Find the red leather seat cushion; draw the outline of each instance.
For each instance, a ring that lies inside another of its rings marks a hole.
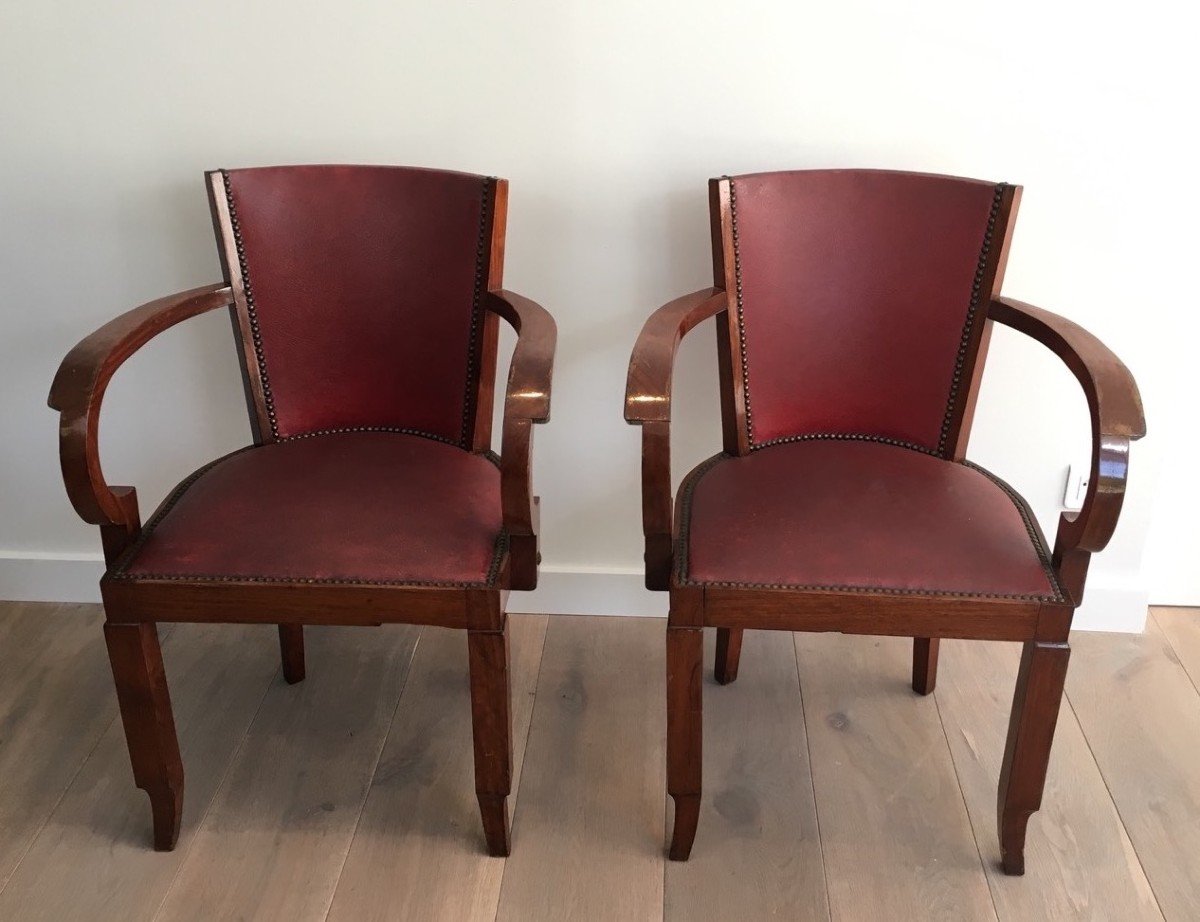
[[[1047,555],[1023,500],[979,469],[908,449],[870,441],[816,440],[782,444],[736,458],[721,456],[707,470],[685,482],[680,495],[685,507],[680,562],[685,582],[998,597],[1060,599],[1060,594],[1049,573]]]
[[[488,458],[422,437],[390,433],[342,433],[295,440],[246,449],[223,458],[179,486],[115,576],[132,578],[226,578],[271,581],[357,581],[400,583],[486,583],[493,577],[502,523],[499,470]]]

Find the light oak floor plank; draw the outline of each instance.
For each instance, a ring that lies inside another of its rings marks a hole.
[[[696,841],[689,862],[667,862],[665,896],[667,920],[712,920],[782,918],[794,920],[827,920],[829,911],[794,646],[789,632],[745,631],[739,678],[731,686],[719,686],[712,677],[715,631],[706,631],[704,698],[704,792]]]
[[[54,922],[85,922],[90,919],[134,922],[153,918],[190,847],[198,827],[270,684],[280,683],[277,635],[272,626],[194,625],[180,623],[161,644],[185,772],[184,811],[179,842],[171,854],[152,850],[150,805],[146,795],[134,786],[121,721],[114,720],[0,896],[0,919]]]
[[[1195,686],[1200,690],[1200,608],[1159,607],[1151,609],[1151,617],[1168,639],[1174,652]]]
[[[474,787],[474,770],[466,632],[424,629],[330,912],[330,920],[480,920],[495,919],[505,861],[486,854]],[[547,624],[546,616],[510,616],[510,673],[513,701],[514,780],[509,809],[515,804]]]
[[[665,774],[665,622],[659,619],[557,617],[550,619],[514,823],[512,856],[506,862],[498,918],[523,922],[609,920],[636,922],[663,918]]]
[[[910,639],[798,634],[795,639],[833,920],[891,919],[956,920],[996,919],[995,911],[935,702],[915,695],[910,688],[911,644]]]
[[[1010,878],[1001,870],[996,821],[997,788],[1020,654],[1020,644],[955,640],[942,642],[936,698],[1001,922],[1025,922],[1032,919],[1082,919],[1121,922],[1162,918],[1144,873],[1070,706],[1065,701],[1059,715],[1042,809],[1030,820],[1026,848],[1026,875]]]
[[[1200,696],[1164,633],[1152,617],[1143,635],[1118,635],[1077,632],[1072,635],[1073,655],[1067,678],[1067,694],[1166,919],[1186,922],[1200,919]]]
[[[270,689],[157,917],[164,920],[269,919],[294,920],[324,919],[349,848],[368,787],[401,693],[419,630],[409,625],[377,628],[306,627],[307,679],[295,686],[276,684]]]
[[[99,606],[32,603],[5,603],[0,618],[0,892],[83,763],[117,715],[115,694],[101,627],[103,616]]]

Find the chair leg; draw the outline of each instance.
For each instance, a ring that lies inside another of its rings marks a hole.
[[[667,745],[668,791],[675,804],[674,826],[669,856],[672,861],[686,861],[690,855],[697,828],[701,798],[702,754],[702,702],[703,630],[695,628],[667,628],[667,706],[668,730]]]
[[[503,858],[510,853],[510,832],[507,799],[511,789],[512,764],[511,693],[510,688],[508,626],[505,619],[504,628],[497,632],[472,630],[468,632],[469,658],[474,746],[476,790],[489,854]]]
[[[184,775],[156,626],[152,623],[124,624],[105,623],[104,631],[136,786],[148,793],[152,807],[154,846],[157,851],[171,851],[179,836],[184,784]]]
[[[939,648],[939,639],[915,637],[913,642],[912,687],[917,694],[927,695],[934,691],[936,683]]]
[[[733,628],[718,628],[716,643],[715,676],[716,680],[719,684],[726,685],[731,683],[737,679],[743,635],[743,629]]]
[[[1054,733],[1062,697],[1070,651],[1068,644],[1031,641],[1024,644],[1017,680],[998,792],[998,822],[1002,864],[1006,875],[1024,874],[1024,849],[1027,826],[1030,816],[1040,808]]]
[[[303,626],[299,624],[280,624],[278,628],[281,653],[283,675],[288,684],[296,684],[306,677]]]

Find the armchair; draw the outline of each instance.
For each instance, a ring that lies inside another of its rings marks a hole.
[[[535,588],[538,562],[538,503],[531,486],[531,425],[548,421],[556,323],[537,303],[502,289],[507,181],[451,172],[387,167],[313,166],[211,172],[206,178],[226,281],[147,303],[103,326],[70,350],[55,378],[48,403],[60,413],[60,453],[66,492],[83,520],[100,526],[107,569],[100,584],[106,612],[105,633],[136,784],[151,798],[155,848],[173,849],[179,832],[184,777],[156,629],[157,621],[278,623],[284,676],[290,683],[304,679],[303,624],[375,625],[392,622],[462,628],[468,635],[477,794],[489,852],[508,854],[512,754],[506,601],[509,590]],[[242,363],[253,443],[199,469],[180,483],[143,527],[133,487],[107,485],[98,454],[97,425],[106,385],[124,361],[159,332],[194,315],[229,307]],[[490,451],[499,317],[519,332],[505,398],[501,456]]]
[[[1068,320],[999,295],[1021,188],[940,176],[879,170],[772,172],[710,181],[715,286],[671,302],[650,316],[634,348],[629,369],[624,418],[643,429],[643,521],[647,587],[671,593],[667,633],[668,791],[676,804],[670,858],[687,860],[697,831],[701,792],[703,627],[717,628],[715,679],[725,685],[737,677],[742,631],[747,628],[912,636],[914,640],[912,686],[922,696],[933,691],[941,637],[1021,641],[1023,647],[998,795],[999,850],[1006,873],[1023,874],[1027,820],[1039,808],[1066,671],[1072,614],[1082,599],[1088,561],[1111,537],[1122,503],[1130,443],[1145,433],[1140,397],[1130,372],[1101,342]],[[1093,422],[1092,476],[1083,509],[1062,518],[1052,553],[1027,505],[1011,487],[965,457],[992,322],[1001,322],[1034,337],[1061,357],[1085,389]],[[673,359],[680,337],[709,316],[716,316],[724,446],[685,477],[672,509],[669,454],[670,388]]]

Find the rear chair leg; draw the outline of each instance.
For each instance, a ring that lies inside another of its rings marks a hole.
[[[468,637],[476,790],[489,854],[502,858],[510,853],[510,830],[507,803],[513,772],[508,625],[507,618],[501,631],[468,631]]]
[[[136,786],[147,792],[151,801],[155,849],[162,852],[174,849],[180,830],[184,776],[156,626],[152,623],[124,624],[105,623],[104,630]]]
[[[922,695],[927,695],[934,691],[936,683],[939,648],[939,638],[913,638],[913,653],[912,686],[914,691]]]
[[[299,624],[280,624],[278,628],[281,653],[283,675],[288,684],[295,684],[303,680],[306,676],[303,626]]]
[[[668,792],[675,802],[674,827],[669,856],[672,861],[686,861],[690,855],[698,824],[701,796],[703,630],[698,628],[667,628],[667,707],[668,729],[667,748]]]
[[[1006,748],[1000,776],[998,796],[998,824],[1003,870],[1010,875],[1022,875],[1024,871],[1024,849],[1027,826],[1030,816],[1040,808],[1052,742],[1061,702],[1070,650],[1068,644],[1031,641],[1024,644],[1015,691]]]
[[[716,680],[719,684],[726,685],[731,683],[737,678],[743,635],[743,629],[735,628],[718,628],[716,643],[715,676]]]

